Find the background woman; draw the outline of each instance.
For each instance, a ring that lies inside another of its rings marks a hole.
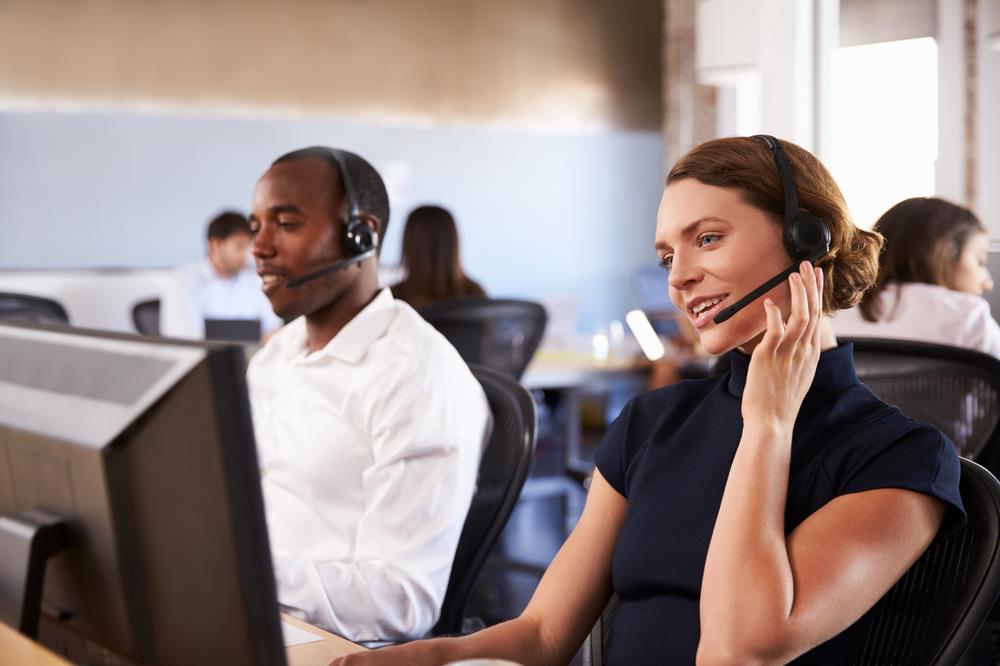
[[[969,209],[937,198],[911,198],[896,204],[878,219],[874,229],[885,237],[885,249],[880,259],[879,275],[875,286],[867,292],[857,308],[840,313],[833,321],[837,335],[910,339],[971,348],[1000,357],[1000,327],[991,315],[989,304],[981,296],[992,289],[993,283],[987,267],[988,239],[985,227]]]
[[[667,269],[670,298],[690,319],[708,353],[728,352],[731,368],[725,375],[677,384],[635,397],[610,427],[597,453],[597,466],[582,517],[548,569],[522,616],[466,637],[424,641],[345,658],[343,664],[437,664],[474,656],[502,657],[526,664],[568,664],[613,591],[619,597],[606,662],[610,664],[778,664],[796,660],[812,664],[850,664],[860,651],[876,603],[924,551],[946,519],[948,528],[964,520],[958,488],[959,464],[952,444],[932,427],[911,420],[878,399],[855,376],[851,346],[836,344],[827,314],[853,305],[875,280],[880,237],[853,226],[840,191],[824,167],[810,153],[783,141],[802,207],[825,221],[831,233],[830,251],[814,267],[802,261],[789,278],[720,325],[713,317],[796,260],[783,244],[784,194],[772,150],[758,138],[730,138],[703,143],[680,159],[668,176],[658,215],[654,249]]]
[[[460,263],[458,232],[452,215],[444,208],[437,206],[420,206],[412,211],[407,219],[402,242],[402,264],[406,271],[405,279],[391,288],[394,296],[418,309],[435,302],[487,296],[480,285],[465,274]]]

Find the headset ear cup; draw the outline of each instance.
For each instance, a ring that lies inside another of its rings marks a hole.
[[[368,252],[377,248],[378,240],[376,231],[359,219],[355,218],[350,221],[345,230],[343,238],[344,249],[348,256],[357,256]]]
[[[809,213],[801,212],[794,218],[790,224],[786,224],[783,239],[786,248],[792,257],[797,258],[811,255],[822,249],[824,253],[829,251],[831,236],[828,225],[818,217]]]

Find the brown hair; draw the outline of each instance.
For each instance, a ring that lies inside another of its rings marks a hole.
[[[479,284],[467,277],[462,269],[459,256],[459,239],[453,216],[443,207],[425,205],[414,209],[407,218],[402,244],[402,263],[407,272],[407,277],[400,283],[392,287],[393,295],[418,309],[435,302],[473,297],[485,297],[485,292]]]
[[[874,228],[885,237],[885,250],[881,256],[878,279],[874,287],[866,293],[859,306],[860,313],[865,320],[875,322],[883,317],[878,296],[892,283],[926,283],[949,287],[952,282],[953,270],[969,237],[978,232],[986,232],[985,227],[971,210],[938,198],[917,198],[905,199],[881,215]]]
[[[841,191],[828,171],[815,156],[795,144],[782,140],[781,145],[791,166],[801,208],[824,220],[831,231],[831,251],[815,263],[824,271],[823,311],[829,312],[854,306],[876,281],[882,238],[879,234],[855,227]],[[733,137],[712,140],[698,145],[678,160],[667,176],[667,184],[690,177],[704,184],[738,190],[747,203],[774,217],[777,222],[784,224],[784,195],[779,173],[771,149],[761,140],[748,137]]]

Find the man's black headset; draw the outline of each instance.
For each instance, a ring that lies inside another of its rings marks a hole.
[[[759,139],[765,142],[771,150],[778,168],[784,194],[783,244],[787,252],[795,261],[792,265],[745,296],[732,305],[720,311],[713,319],[714,323],[720,324],[726,321],[742,309],[787,279],[790,274],[798,270],[801,261],[814,262],[828,253],[830,248],[831,236],[828,225],[818,217],[800,208],[792,168],[778,140],[771,135],[756,135],[750,138]]]
[[[346,257],[328,266],[287,282],[288,288],[297,288],[303,284],[359,263],[375,255],[379,244],[378,233],[363,220],[358,198],[346,162],[346,155],[343,151],[327,148],[322,151],[339,173],[349,208],[346,224],[341,240]]]

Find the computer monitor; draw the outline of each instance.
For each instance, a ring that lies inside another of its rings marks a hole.
[[[0,323],[0,517],[39,509],[60,518],[68,528],[70,547],[49,558],[44,573],[38,639],[73,661],[86,664],[285,664],[285,660],[241,348],[217,343],[171,341],[26,324]],[[18,585],[6,567],[0,567],[4,591]]]
[[[260,342],[261,334],[261,321],[257,319],[205,319],[205,339],[209,340],[238,342],[255,344]]]
[[[672,338],[679,333],[676,317],[678,310],[669,297],[667,280],[668,274],[660,265],[646,265],[637,269],[633,275],[633,287],[642,310],[647,316],[657,334],[667,338]]]

